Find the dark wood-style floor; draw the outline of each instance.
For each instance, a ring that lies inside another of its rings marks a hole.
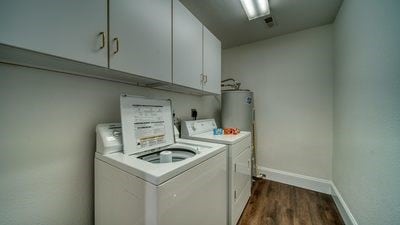
[[[237,225],[344,225],[342,220],[331,196],[329,195],[316,192],[272,181],[260,179],[256,181],[253,186],[252,195]]]

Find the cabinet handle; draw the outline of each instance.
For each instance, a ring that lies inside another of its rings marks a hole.
[[[97,35],[100,36],[101,36],[101,41],[102,39],[101,45],[99,49],[103,49],[105,46],[105,33],[103,32],[101,32]]]
[[[204,83],[207,83],[208,79],[208,76],[206,75],[204,75],[205,78]]]
[[[114,38],[113,41],[114,42],[115,42],[116,49],[114,50],[113,54],[115,54],[119,52],[119,39],[118,38]]]
[[[246,161],[248,162],[248,168],[250,168],[250,160]]]
[[[201,83],[204,83],[204,75],[202,74],[200,74],[200,79]]]

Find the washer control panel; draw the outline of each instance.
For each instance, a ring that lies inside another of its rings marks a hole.
[[[96,151],[101,154],[105,154],[122,151],[122,133],[121,124],[119,123],[110,123],[106,124],[100,124],[96,126],[96,143],[97,147]]]

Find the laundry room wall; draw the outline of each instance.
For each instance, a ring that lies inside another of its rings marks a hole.
[[[399,193],[400,181],[400,122],[400,23],[400,1],[385,0],[381,1],[368,1],[345,0],[337,16],[334,26],[335,71],[334,78],[334,141],[333,164],[333,181],[354,219],[351,224],[370,225],[387,225],[400,224],[400,197]]]
[[[97,123],[120,122],[119,93],[147,96],[157,98],[172,98],[173,107],[178,117],[190,119],[190,108],[198,109],[200,119],[218,115],[219,103],[216,98],[212,97],[203,98],[199,96],[188,95],[145,88],[114,82],[4,64],[0,64],[0,206],[0,224],[15,225],[41,224],[62,225],[88,225],[93,224],[93,163],[95,148],[95,127]]]
[[[224,50],[222,54],[222,78],[235,78],[242,82],[242,88],[254,91],[256,114],[256,139],[257,163],[261,168],[261,172],[271,169],[331,180],[332,144],[332,86],[333,82],[332,25],[326,25],[237,47]]]

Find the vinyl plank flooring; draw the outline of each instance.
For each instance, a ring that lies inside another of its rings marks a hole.
[[[252,195],[248,202],[246,207],[237,225],[344,225],[344,224],[335,205],[331,196],[326,194],[316,192],[268,180],[257,180],[253,186]]]

